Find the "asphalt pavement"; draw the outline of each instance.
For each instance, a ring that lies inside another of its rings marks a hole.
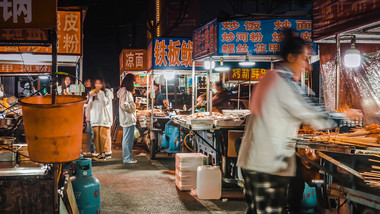
[[[112,159],[100,162],[93,161],[93,176],[99,179],[101,186],[101,212],[107,214],[130,213],[153,213],[158,214],[163,213],[167,214],[174,213],[245,213],[246,205],[243,194],[241,189],[233,186],[223,187],[222,199],[218,200],[201,200],[197,198],[195,191],[188,191],[184,192],[177,189],[175,183],[175,155],[169,156],[167,153],[157,154],[157,160],[150,160],[149,156],[145,150],[143,145],[139,144],[133,149],[133,153],[138,161],[138,164],[123,164],[120,145],[114,146],[113,150]]]

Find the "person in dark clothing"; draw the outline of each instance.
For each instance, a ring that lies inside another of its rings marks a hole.
[[[229,104],[230,97],[227,90],[224,88],[223,83],[219,81],[214,84],[213,91],[215,94],[212,99],[212,103],[213,111],[215,112],[219,112],[221,113],[223,109],[227,109]]]
[[[166,98],[161,92],[159,88],[159,85],[155,83],[154,85],[154,89],[156,96],[155,101],[155,105],[158,106],[165,106],[163,107],[168,108],[168,106]]]

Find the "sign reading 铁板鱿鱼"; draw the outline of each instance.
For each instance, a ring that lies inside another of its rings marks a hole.
[[[149,69],[174,69],[187,70],[192,69],[192,63],[193,43],[191,39],[183,38],[153,38],[148,48],[148,59],[152,59],[152,63],[149,62]]]

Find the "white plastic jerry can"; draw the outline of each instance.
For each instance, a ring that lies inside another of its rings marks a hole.
[[[219,166],[213,166],[206,165],[202,166],[198,166],[197,171],[197,195],[199,199],[220,199],[221,195],[222,185],[222,178],[220,168]]]

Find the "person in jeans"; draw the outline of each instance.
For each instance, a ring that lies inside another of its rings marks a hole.
[[[104,80],[100,78],[96,78],[93,85],[94,89],[89,92],[89,97],[88,106],[90,113],[90,122],[93,129],[95,149],[99,155],[93,160],[105,160],[112,157],[110,155],[111,147],[111,135],[110,129],[112,125],[113,120],[112,113],[112,103],[113,95],[112,91],[106,88],[106,84]]]
[[[120,126],[123,127],[123,137],[122,141],[123,157],[123,163],[133,164],[138,162],[134,159],[132,155],[132,150],[134,142],[134,135],[136,123],[136,106],[133,95],[134,93],[134,88],[135,76],[129,72],[124,78],[121,84],[121,87],[117,93],[117,97],[119,98],[119,116]]]

